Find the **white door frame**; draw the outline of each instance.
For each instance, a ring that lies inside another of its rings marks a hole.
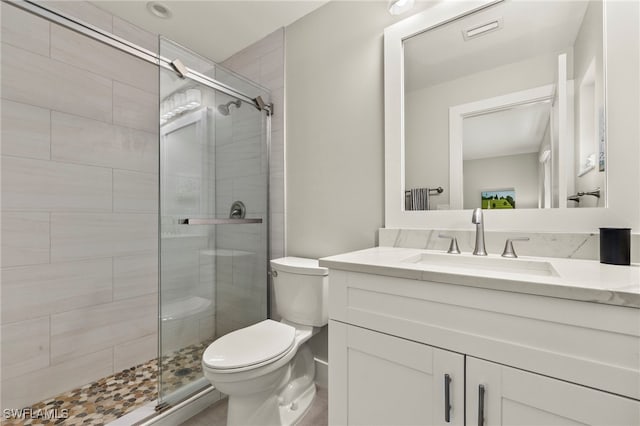
[[[535,88],[511,93],[455,106],[449,107],[449,174],[450,196],[450,209],[459,210],[463,209],[463,119],[469,117],[507,109],[518,106],[535,102],[552,101],[555,93],[555,84],[550,84]]]

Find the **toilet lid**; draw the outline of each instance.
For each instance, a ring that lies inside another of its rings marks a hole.
[[[294,345],[295,327],[271,320],[266,320],[245,328],[234,331],[214,341],[205,351],[203,355],[203,361],[207,366],[217,369],[231,369],[245,367],[265,362],[278,357],[289,350]]]

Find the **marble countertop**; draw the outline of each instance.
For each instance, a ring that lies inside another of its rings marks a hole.
[[[586,260],[521,256],[517,259],[507,259],[497,255],[480,257],[469,254],[448,254],[441,251],[391,247],[376,247],[358,251],[327,257],[320,259],[320,266],[341,270],[418,280],[469,286],[590,302],[635,308],[640,308],[640,265],[634,264],[629,266],[607,265],[591,260]],[[549,275],[542,267],[537,273],[534,268],[531,273],[509,270],[511,265],[511,261],[516,266],[551,266]],[[498,265],[501,270],[496,270],[491,265]],[[456,265],[459,261],[462,266]]]

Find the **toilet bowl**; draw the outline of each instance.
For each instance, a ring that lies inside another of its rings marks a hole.
[[[316,391],[314,382],[315,370],[313,355],[306,343],[328,320],[326,301],[328,269],[319,267],[316,260],[289,257],[271,261],[273,274],[275,298],[282,321],[278,322],[268,319],[248,327],[234,331],[214,341],[205,351],[202,358],[203,375],[220,391],[229,396],[227,425],[292,425],[298,422],[310,406]]]

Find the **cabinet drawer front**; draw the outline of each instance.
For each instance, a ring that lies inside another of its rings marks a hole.
[[[627,426],[640,424],[640,402],[638,401],[531,373],[467,356],[467,425],[478,425],[479,412],[482,411],[485,426],[504,425],[514,426],[519,425],[578,425]],[[479,385],[484,386],[484,401],[483,410],[479,410]]]
[[[360,328],[331,321],[329,330],[331,366],[330,384],[332,391],[330,395],[330,425],[464,425],[464,356],[425,345]],[[451,408],[449,422],[445,422],[445,373],[450,378],[449,387]]]
[[[640,399],[640,310],[592,303],[454,285],[339,271],[335,280],[330,270],[330,294],[331,318],[393,335],[512,366],[618,394]]]

